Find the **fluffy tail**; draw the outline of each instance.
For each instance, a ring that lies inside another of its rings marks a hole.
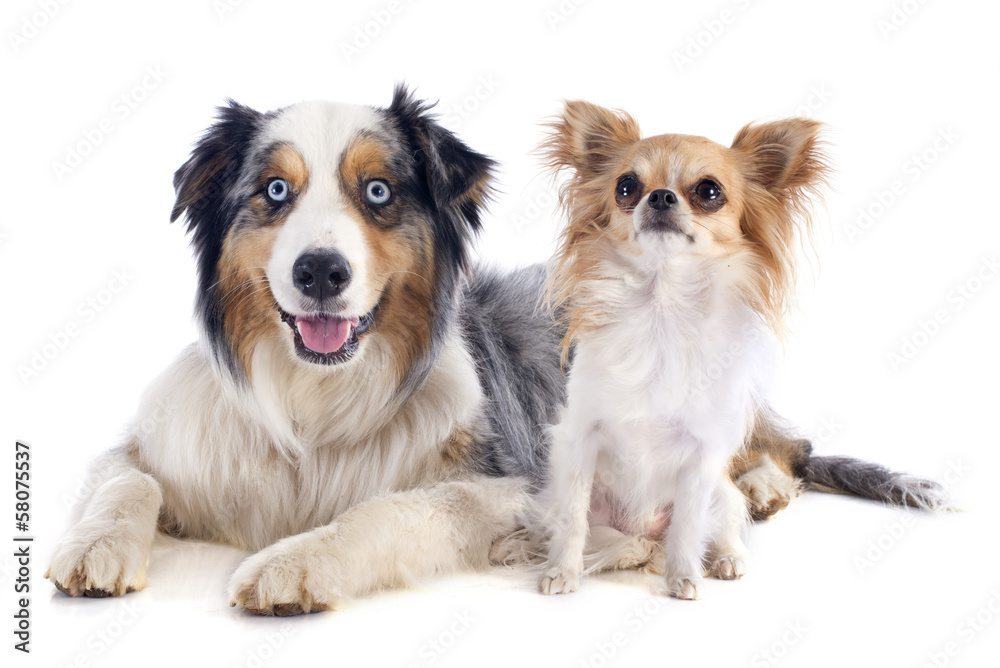
[[[948,504],[944,488],[937,482],[893,471],[880,465],[849,457],[835,456],[810,456],[795,473],[800,474],[807,488],[819,491],[852,495],[896,506],[904,506],[927,510],[939,510],[947,508]]]
[[[943,510],[949,507],[944,488],[936,482],[893,471],[880,465],[849,457],[813,455],[811,442],[796,437],[793,429],[767,406],[762,406],[757,412],[750,441],[744,457],[731,467],[731,477],[750,499],[751,513],[756,518],[768,517],[787,505],[789,497],[761,483],[761,475],[752,475],[755,470],[766,471],[761,462],[770,461],[785,474],[792,476],[806,489],[852,495],[896,506],[904,506],[928,510]]]

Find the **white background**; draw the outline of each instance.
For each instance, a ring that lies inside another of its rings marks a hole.
[[[1000,575],[997,570],[997,332],[1000,282],[984,262],[1000,251],[997,211],[997,3],[922,2],[855,0],[822,4],[790,0],[689,2],[502,2],[240,2],[69,2],[46,18],[38,0],[6,0],[0,22],[4,102],[0,260],[3,323],[2,438],[10,467],[15,437],[32,444],[32,655],[13,651],[14,561],[6,547],[0,562],[3,653],[21,666],[200,665],[504,666],[705,665],[721,666],[994,666],[1000,649]],[[337,612],[284,620],[255,618],[226,606],[225,582],[243,554],[230,548],[162,539],[153,554],[147,591],[112,600],[69,600],[40,579],[89,459],[116,442],[145,385],[193,338],[194,267],[181,226],[168,224],[174,172],[225,96],[265,110],[313,97],[385,106],[400,79],[439,104],[445,123],[474,147],[502,161],[501,188],[478,248],[483,259],[509,267],[547,258],[557,227],[551,190],[530,152],[541,136],[538,121],[556,112],[563,98],[582,98],[632,112],[647,133],[699,133],[726,144],[745,122],[803,113],[826,122],[837,172],[815,243],[820,260],[806,278],[774,404],[827,454],[850,454],[951,482],[950,491],[967,512],[928,517],[841,497],[807,494],[772,521],[752,528],[750,574],[740,583],[709,582],[699,603],[650,599],[647,580],[626,575],[591,579],[573,596],[546,598],[534,593],[534,576],[502,572],[434,579],[415,591],[386,593]],[[3,535],[14,534],[9,468],[3,484]],[[915,337],[920,346],[905,364],[892,364],[889,356]],[[80,145],[87,154],[67,174],[56,171]],[[344,51],[366,27],[374,34],[349,58]],[[859,208],[879,213],[857,235]],[[976,291],[972,299],[958,298],[958,285]]]

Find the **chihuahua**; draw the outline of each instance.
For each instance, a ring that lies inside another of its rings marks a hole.
[[[567,103],[541,149],[553,173],[569,172],[559,195],[568,220],[550,270],[548,298],[567,322],[562,354],[567,363],[572,349],[566,404],[551,431],[550,471],[541,496],[543,530],[548,536],[548,562],[538,586],[545,595],[575,591],[584,568],[583,552],[592,526],[643,537],[664,548],[664,593],[686,600],[698,598],[704,573],[729,580],[743,576],[748,555],[741,536],[748,520],[745,500],[728,475],[731,463],[741,457],[755,422],[766,415],[765,390],[785,328],[783,319],[793,298],[797,249],[811,226],[810,201],[824,185],[829,171],[817,122],[799,118],[744,126],[729,148],[701,137],[671,134],[644,138],[630,115],[579,101]]]

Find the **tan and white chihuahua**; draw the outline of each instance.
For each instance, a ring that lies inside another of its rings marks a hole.
[[[785,314],[793,296],[797,246],[810,226],[809,199],[823,186],[829,170],[819,137],[821,123],[801,118],[744,126],[729,148],[696,136],[662,135],[643,139],[633,117],[584,102],[568,102],[541,149],[553,171],[570,173],[560,195],[568,220],[551,269],[549,295],[568,322],[563,359],[573,347],[566,406],[552,432],[550,471],[541,498],[543,530],[548,536],[548,565],[538,584],[545,594],[574,592],[583,571],[583,554],[591,524],[658,542],[665,552],[665,593],[683,599],[697,599],[704,571],[724,580],[745,574],[746,550],[741,535],[748,519],[745,501],[729,476],[731,461],[744,451],[755,420],[768,410],[764,397],[767,375],[774,365]]]

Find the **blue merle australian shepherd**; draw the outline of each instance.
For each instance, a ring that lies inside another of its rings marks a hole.
[[[128,437],[94,464],[99,482],[79,505],[71,527],[54,552],[47,577],[66,595],[98,597],[142,589],[155,532],[222,542],[256,553],[239,565],[229,584],[230,602],[254,613],[284,615],[333,609],[342,601],[434,573],[481,568],[512,557],[526,508],[541,482],[546,458],[545,432],[565,398],[559,325],[539,304],[546,273],[538,266],[504,274],[470,267],[469,250],[491,191],[493,161],[471,149],[435,121],[424,104],[399,87],[387,109],[309,101],[265,114],[232,102],[223,109],[176,174],[173,219],[185,218],[197,260],[199,279],[197,310],[203,340],[191,346],[149,387]],[[759,519],[778,511],[801,487],[843,492],[898,504],[935,505],[936,486],[852,459],[811,456],[808,442],[789,437],[773,417],[757,421],[745,455],[731,465],[731,474],[746,497],[749,512]],[[602,556],[595,568],[642,568],[655,561],[644,543],[611,530],[591,537],[588,553]]]

